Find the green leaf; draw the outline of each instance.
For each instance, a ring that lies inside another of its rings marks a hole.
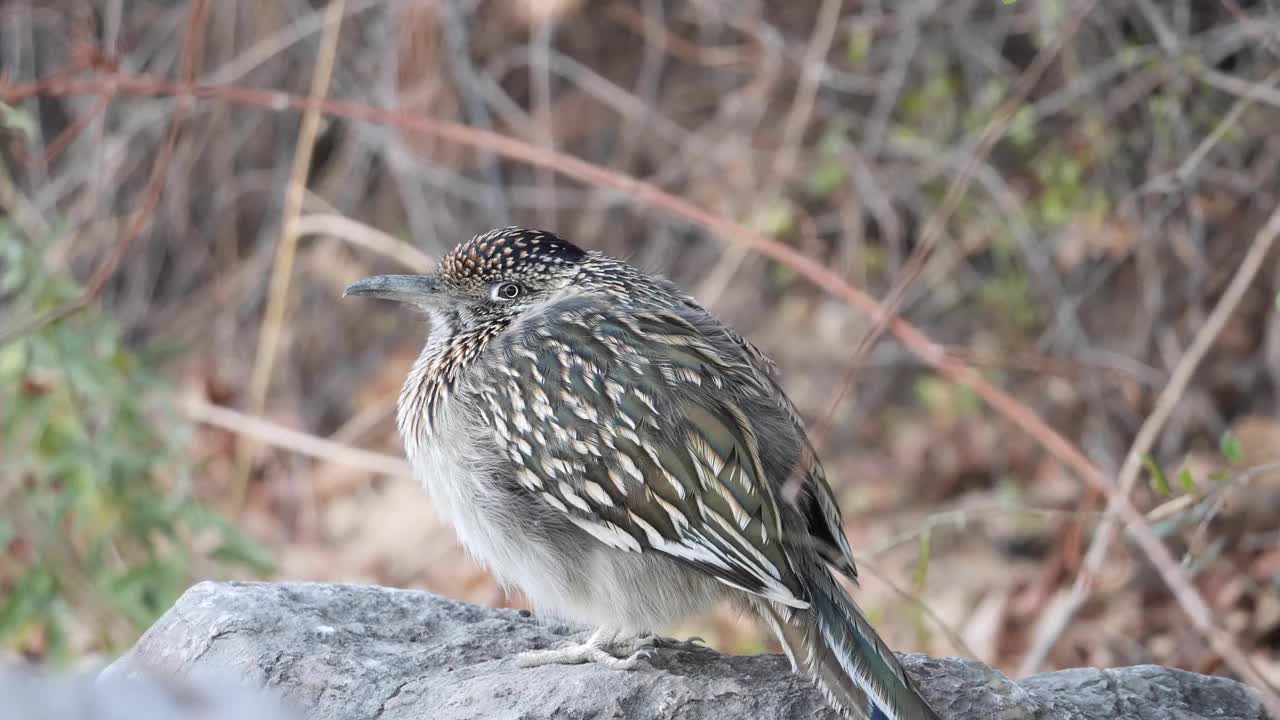
[[[1194,495],[1199,495],[1199,488],[1192,476],[1188,468],[1184,467],[1178,472],[1178,479],[1179,483],[1185,492]]]
[[[852,66],[862,65],[869,53],[872,43],[872,33],[870,29],[865,27],[853,27],[850,32],[847,39],[845,50],[846,61]]]
[[[36,123],[30,114],[23,110],[11,106],[0,101],[0,127],[18,132],[30,139],[36,136]]]
[[[23,339],[19,339],[0,348],[0,382],[7,382],[16,383],[25,374],[29,361],[28,344]]]
[[[1143,457],[1142,462],[1151,477],[1150,483],[1153,491],[1160,497],[1168,497],[1172,492],[1167,479],[1163,471],[1155,462],[1151,456],[1148,454]]]
[[[1009,127],[1009,141],[1020,147],[1026,147],[1036,140],[1036,115],[1029,105],[1022,105],[1010,120]]]
[[[136,626],[144,627],[152,623],[169,605],[176,597],[174,590],[182,583],[183,567],[165,559],[157,558],[134,566],[106,583],[106,588],[112,598],[114,607],[127,616]]]
[[[937,412],[945,408],[948,397],[946,383],[941,379],[927,374],[917,379],[912,387],[917,402],[931,411]]]
[[[824,158],[818,161],[813,171],[809,176],[807,185],[809,192],[816,196],[823,197],[830,195],[844,182],[846,175],[845,168],[838,158]]]
[[[34,567],[19,577],[0,610],[0,637],[9,637],[16,634],[37,618],[48,604],[56,589],[56,581],[44,568]]]
[[[63,665],[71,660],[67,628],[67,619],[64,613],[60,612],[63,603],[55,603],[45,615],[45,624],[44,628],[47,645],[47,653],[54,665]]]
[[[210,556],[223,562],[243,565],[260,572],[271,572],[274,568],[274,562],[266,551],[246,534],[225,518],[210,509],[203,506],[193,505],[188,508],[194,527],[216,528],[222,536],[222,542]]]
[[[931,528],[926,525],[922,530],[919,538],[917,562],[913,574],[912,583],[914,591],[918,594],[923,591],[926,580],[930,554]]]
[[[792,228],[794,221],[794,210],[790,202],[785,199],[780,199],[759,208],[754,213],[749,224],[754,230],[771,237],[776,237],[786,233]]]
[[[976,417],[981,413],[982,407],[982,402],[976,392],[966,385],[954,384],[953,388],[955,399],[957,414],[961,417],[969,418]]]
[[[1220,452],[1227,461],[1233,464],[1239,463],[1243,457],[1243,448],[1239,439],[1229,428],[1221,437],[1219,443]]]
[[[24,246],[10,235],[8,223],[0,221],[0,296],[6,296],[16,292],[19,288],[30,281],[31,275]]]
[[[274,562],[263,548],[241,535],[226,539],[210,556],[223,562],[244,565],[263,573],[270,573],[274,568]]]

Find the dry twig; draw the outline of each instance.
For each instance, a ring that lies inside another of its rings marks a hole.
[[[972,156],[948,187],[941,206],[929,217],[922,231],[919,243],[908,259],[899,277],[881,302],[885,312],[875,321],[857,344],[843,379],[822,422],[814,429],[815,447],[820,445],[869,352],[876,344],[887,327],[889,319],[896,315],[910,286],[923,270],[942,236],[945,226],[965,196],[978,168],[1002,136],[1006,133],[1013,118],[1028,95],[1067,42],[1078,30],[1083,19],[1096,0],[1086,0],[1062,29],[1054,41],[1040,51],[982,130]]]
[[[293,227],[298,239],[310,235],[330,235],[341,239],[350,244],[397,261],[409,269],[419,273],[429,271],[433,265],[433,259],[414,246],[382,231],[338,213],[312,213],[298,217]]]
[[[270,282],[269,297],[262,324],[249,389],[249,408],[252,415],[262,414],[285,318],[298,234],[296,225],[301,212],[312,155],[321,115],[320,108],[314,105],[304,111],[295,151],[294,162],[285,195],[281,232]],[[328,92],[346,0],[335,0],[326,7],[325,28],[312,80],[309,99],[313,101],[323,99]],[[249,466],[257,449],[252,443],[246,443],[239,461],[232,507],[239,510],[247,496]]]
[[[95,301],[116,271],[132,243],[148,225],[159,201],[167,171],[175,149],[179,132],[191,111],[191,94],[181,91],[170,93],[176,100],[176,107],[170,122],[166,137],[157,156],[142,194],[142,202],[132,215],[120,238],[107,258],[92,273],[79,297],[75,300],[0,331],[0,346],[77,313]],[[198,72],[201,44],[199,40],[207,8],[206,0],[195,0],[191,8],[184,43],[182,70],[183,86],[191,85]],[[114,94],[110,86],[104,88],[103,101],[109,101]]]
[[[1077,576],[1068,601],[1028,652],[1021,669],[1023,675],[1036,672],[1074,615],[1088,598],[1112,538],[1118,500],[1128,498],[1137,482],[1143,462],[1185,391],[1200,362],[1219,335],[1257,275],[1280,233],[1280,208],[1279,206],[1256,236],[1226,290],[1175,366],[1152,411],[1140,427],[1117,476],[1118,491],[1108,503],[1107,512],[1091,543],[1085,559],[1085,567]]]
[[[319,437],[225,407],[212,404],[202,399],[186,399],[178,405],[184,414],[193,421],[232,432],[281,449],[319,460],[347,466],[358,470],[400,478],[411,478],[412,474],[408,462],[400,458],[355,447]]]

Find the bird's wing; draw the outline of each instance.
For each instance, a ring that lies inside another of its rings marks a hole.
[[[785,423],[762,424],[760,418],[751,418],[730,388],[752,382],[752,371],[738,358],[724,356],[686,318],[669,311],[621,313],[597,299],[578,297],[556,302],[499,339],[493,349],[497,380],[480,390],[498,445],[513,463],[516,481],[531,494],[607,545],[623,550],[662,553],[701,569],[726,584],[798,609],[809,606],[787,556],[779,499],[762,463],[758,432],[765,427],[785,429]]]
[[[689,309],[704,316],[720,329],[731,342],[739,348],[768,396],[775,400],[780,408],[789,418],[801,443],[801,453],[797,466],[797,474],[783,482],[782,493],[785,497],[793,493],[800,496],[796,504],[804,514],[813,548],[829,563],[852,581],[857,582],[857,570],[851,548],[844,533],[841,514],[833,492],[825,476],[825,472],[808,436],[806,425],[800,412],[781,387],[777,365],[761,350],[733,329],[719,323],[691,297],[684,296],[683,301]]]

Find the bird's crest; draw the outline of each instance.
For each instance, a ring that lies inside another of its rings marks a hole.
[[[552,274],[578,263],[588,255],[584,250],[550,232],[516,227],[508,227],[489,231],[457,246],[441,259],[439,273],[441,279],[456,286],[470,286],[490,283],[504,279],[534,278]]]

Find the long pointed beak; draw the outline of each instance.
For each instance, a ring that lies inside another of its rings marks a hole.
[[[349,285],[343,292],[343,297],[352,296],[361,296],[385,299],[406,303],[421,304],[432,301],[443,290],[435,277],[427,275],[380,275],[366,278]]]

